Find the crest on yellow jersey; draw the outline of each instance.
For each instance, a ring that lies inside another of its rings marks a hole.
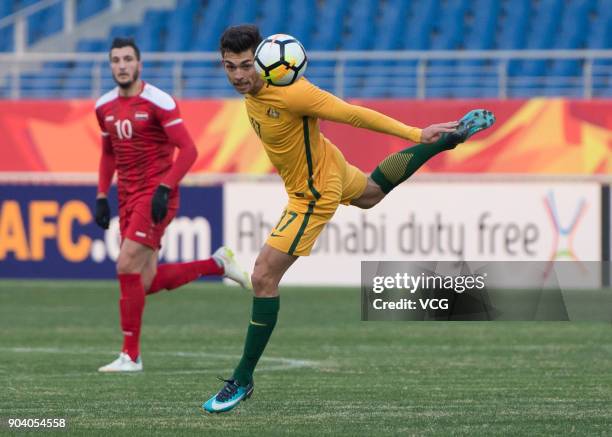
[[[266,113],[268,117],[275,118],[273,119],[277,119],[281,116],[280,115],[279,111],[274,108],[270,107],[271,108],[268,108]]]

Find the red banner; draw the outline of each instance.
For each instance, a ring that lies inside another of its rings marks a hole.
[[[351,102],[377,110],[410,125],[422,127],[432,123],[456,120],[470,109],[482,107],[494,111],[498,121],[493,128],[477,135],[470,141],[429,161],[422,171],[451,173],[466,172],[567,174],[593,174],[612,173],[612,100],[584,101],[559,99],[503,100],[449,100],[427,101],[397,100],[355,100]],[[93,101],[4,101],[0,108],[1,150],[0,171],[96,172],[100,150],[100,135],[93,111]],[[183,117],[198,147],[199,157],[191,172],[239,173],[267,173],[273,170],[247,119],[243,102],[238,99],[228,100],[187,100],[179,102]],[[322,130],[343,152],[348,160],[365,171],[371,171],[387,154],[407,147],[407,142],[397,138],[331,122],[322,122]]]

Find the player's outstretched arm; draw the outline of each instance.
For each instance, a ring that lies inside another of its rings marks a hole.
[[[315,86],[303,79],[286,88],[286,99],[289,110],[299,114],[347,124],[354,126],[392,135],[414,142],[423,142],[422,129],[410,126],[376,111],[356,105],[352,105],[333,95]],[[431,136],[430,131],[427,136]]]

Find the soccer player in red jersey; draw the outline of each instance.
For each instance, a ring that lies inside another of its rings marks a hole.
[[[191,262],[157,265],[160,242],[165,229],[175,216],[179,205],[178,185],[197,157],[197,150],[181,118],[178,106],[170,95],[140,79],[142,68],[139,49],[132,39],[115,38],[109,54],[112,74],[118,86],[97,100],[95,112],[102,134],[102,153],[99,170],[99,179],[95,218],[98,225],[104,229],[109,229],[110,211],[107,195],[115,170],[117,172],[120,230],[122,242],[117,264],[117,272],[120,288],[120,317],[124,340],[119,358],[98,370],[102,372],[142,371],[139,342],[145,296],[166,289],[170,290],[192,281],[203,275],[223,275],[250,289],[250,275],[239,266],[229,248],[221,247],[209,259]],[[173,162],[175,147],[180,150]]]

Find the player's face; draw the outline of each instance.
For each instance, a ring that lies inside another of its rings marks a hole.
[[[112,74],[115,81],[121,88],[128,88],[138,80],[142,68],[141,63],[137,58],[133,47],[128,46],[124,47],[111,49],[110,60]]]
[[[256,71],[254,65],[254,55],[251,50],[247,50],[240,53],[225,52],[223,56],[222,61],[228,80],[237,91],[242,94],[255,93],[260,89],[263,84],[262,80]]]

